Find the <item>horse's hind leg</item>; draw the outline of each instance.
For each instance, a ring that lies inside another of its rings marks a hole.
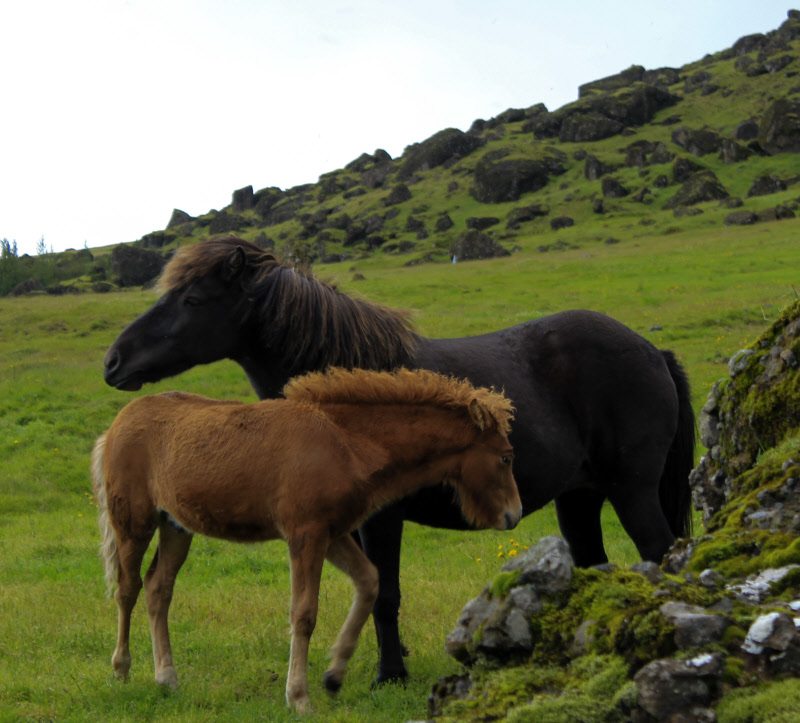
[[[609,498],[624,528],[635,544],[642,559],[660,564],[665,553],[674,541],[674,537],[660,503],[658,487],[659,483],[659,474],[653,475],[652,470],[661,470],[661,464],[640,464],[634,469],[629,469],[620,479],[620,484],[612,486]]]
[[[588,489],[578,489],[566,493],[557,498],[555,502],[560,529],[569,546],[575,564],[579,567],[587,567],[608,562],[603,542],[600,516],[605,494]]]
[[[327,559],[352,578],[355,588],[355,598],[331,652],[332,661],[324,677],[324,683],[327,689],[334,694],[341,686],[347,664],[356,647],[360,633],[369,616],[378,593],[378,574],[376,568],[372,565],[350,535],[333,540],[328,548]]]
[[[373,619],[379,644],[379,663],[376,684],[406,680],[408,673],[403,659],[404,649],[400,637],[398,620],[401,599],[400,580],[400,557],[403,528],[403,509],[396,504],[381,510],[366,521],[359,529],[362,546],[370,561],[377,567],[379,574],[379,592],[373,610]]]
[[[131,615],[142,586],[141,571],[142,560],[152,537],[152,530],[146,536],[117,539],[117,552],[119,563],[119,574],[116,598],[118,609],[118,633],[116,646],[112,658],[112,665],[116,676],[122,679],[127,679],[131,664],[131,658],[129,646]]]
[[[178,681],[172,658],[168,627],[168,614],[176,577],[188,554],[193,535],[178,529],[165,520],[160,523],[158,549],[145,578],[145,582],[156,682],[173,688],[177,687]]]

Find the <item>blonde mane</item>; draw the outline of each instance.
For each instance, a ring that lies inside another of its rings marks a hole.
[[[462,408],[466,411],[474,402],[491,418],[500,430],[509,433],[514,411],[511,401],[504,395],[483,387],[474,387],[467,381],[425,370],[415,370],[401,369],[395,372],[380,372],[357,369],[330,368],[324,372],[316,372],[297,377],[289,381],[282,392],[287,399],[320,403],[374,404],[381,403],[425,404],[448,408]]]

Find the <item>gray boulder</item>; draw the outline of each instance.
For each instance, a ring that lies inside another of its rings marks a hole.
[[[232,208],[234,212],[241,212],[253,208],[255,204],[255,197],[252,185],[247,186],[234,191],[232,195]]]
[[[466,226],[470,229],[476,229],[480,231],[484,230],[500,223],[500,219],[496,217],[470,217],[466,219]]]
[[[630,191],[618,180],[612,177],[604,177],[602,180],[602,192],[604,197],[611,198],[621,198],[629,195]]]
[[[401,183],[395,186],[386,197],[383,198],[382,203],[386,206],[393,206],[402,203],[411,199],[412,195],[410,189],[405,184]]]
[[[513,583],[506,594],[493,594],[491,585],[464,607],[455,628],[447,637],[445,645],[447,652],[462,663],[470,665],[482,658],[505,662],[529,655],[534,645],[530,622],[533,616],[541,610],[544,602],[556,599],[569,589],[573,572],[573,562],[566,541],[556,537],[545,537],[534,546],[504,566],[501,574],[510,575]]]
[[[672,140],[675,144],[694,155],[699,156],[719,151],[721,146],[721,139],[719,135],[713,131],[706,129],[693,129],[682,127],[672,132]]]
[[[742,210],[733,212],[727,215],[724,220],[725,225],[750,225],[755,223],[758,221],[758,217],[754,212],[746,210]]]
[[[603,176],[615,170],[615,166],[602,162],[596,157],[590,154],[585,157],[584,164],[584,175],[587,180],[597,180]]]
[[[800,100],[784,98],[780,98],[769,106],[760,120],[758,140],[760,146],[769,154],[800,151]]]
[[[573,226],[575,222],[573,218],[569,216],[559,216],[551,219],[550,224],[551,229],[555,231],[565,228]]]
[[[449,161],[464,157],[483,145],[484,141],[474,135],[470,135],[454,128],[449,128],[441,131],[421,142],[407,147],[402,157],[402,164],[398,173],[399,179],[408,179],[417,172],[430,169],[441,165]]]
[[[539,190],[548,183],[551,173],[559,170],[557,166],[542,160],[497,158],[487,155],[477,164],[474,174],[474,183],[470,193],[476,200],[486,203],[494,203],[517,200],[524,193]]]
[[[502,246],[490,236],[476,229],[471,229],[460,235],[450,246],[450,255],[458,260],[475,260],[506,256],[510,255],[509,251]]]
[[[665,204],[665,208],[674,209],[684,206],[691,206],[702,202],[727,198],[729,193],[711,170],[705,170],[696,173],[686,180],[676,194]]]
[[[558,137],[561,142],[580,142],[601,140],[615,135],[622,131],[624,124],[614,118],[610,118],[598,112],[586,112],[584,113],[574,113],[567,116],[563,121],[560,128]]]
[[[143,285],[153,281],[159,274],[165,262],[164,257],[159,253],[127,244],[120,244],[111,251],[110,266],[113,277],[118,285],[124,287]]]
[[[748,197],[767,195],[785,190],[787,187],[785,182],[778,177],[770,173],[766,173],[757,177],[752,184],[747,193]]]
[[[547,216],[549,213],[549,209],[541,204],[533,204],[533,205],[515,208],[510,211],[507,217],[506,224],[508,229],[516,229],[522,224],[533,220],[538,217]]]
[[[722,661],[718,654],[702,654],[688,660],[666,659],[655,660],[643,667],[634,677],[638,693],[637,704],[657,720],[698,720],[699,716],[695,709],[705,709],[716,696],[721,683]],[[679,713],[687,717],[678,718]]]
[[[697,648],[719,642],[729,623],[724,617],[710,613],[701,607],[680,602],[671,601],[664,604],[659,608],[660,612],[675,628],[675,643],[679,649]]]
[[[734,163],[743,161],[750,157],[753,153],[747,148],[737,143],[731,139],[721,139],[719,156],[721,160],[726,163]]]
[[[172,213],[169,221],[166,227],[167,230],[171,229],[182,224],[191,222],[195,219],[190,215],[182,210],[175,208]]]

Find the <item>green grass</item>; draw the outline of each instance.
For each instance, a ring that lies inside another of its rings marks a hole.
[[[178,582],[171,619],[181,689],[173,694],[160,691],[152,680],[152,662],[142,600],[134,618],[132,680],[124,685],[111,677],[110,657],[115,637],[116,606],[104,596],[94,505],[89,494],[88,457],[93,441],[132,396],[108,388],[102,381],[102,355],[122,327],[153,302],[152,292],[0,299],[0,572],[0,720],[143,720],[292,720],[283,703],[288,647],[288,573],[286,547],[280,542],[247,547],[198,538]],[[479,333],[565,308],[590,307],[614,315],[662,347],[674,349],[688,369],[698,410],[712,382],[724,374],[726,358],[753,338],[795,296],[798,220],[746,228],[719,228],[672,234],[637,235],[611,247],[595,239],[581,239],[581,249],[540,254],[530,238],[511,259],[403,268],[401,259],[384,257],[316,269],[349,292],[412,311],[420,331],[433,337]],[[329,647],[350,603],[349,583],[340,573],[325,569],[318,628],[312,641],[310,680],[317,719],[346,721],[405,720],[425,717],[427,696],[433,681],[460,668],[444,654],[443,643],[462,606],[493,578],[502,563],[498,553],[558,532],[551,506],[526,518],[514,533],[459,533],[408,525],[403,547],[401,623],[412,681],[404,688],[370,689],[377,653],[372,627],[365,631],[339,699],[328,699],[319,683]],[[148,393],[174,388],[220,397],[250,399],[254,396],[240,368],[227,361],[200,368],[144,390]],[[636,560],[635,551],[610,512],[603,518],[611,559],[622,564]],[[367,279],[353,281],[356,269]]]

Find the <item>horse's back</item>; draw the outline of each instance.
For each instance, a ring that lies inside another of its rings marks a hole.
[[[677,416],[677,394],[662,353],[643,337],[616,320],[597,312],[577,310],[557,313],[483,335],[450,339],[422,339],[415,361],[419,366],[463,377],[477,384],[503,390],[513,402],[517,413],[510,437],[515,449],[515,472],[527,511],[539,507],[570,488],[589,485],[599,466],[614,467],[621,451],[641,445],[645,438],[655,436],[666,448],[674,435]]]

